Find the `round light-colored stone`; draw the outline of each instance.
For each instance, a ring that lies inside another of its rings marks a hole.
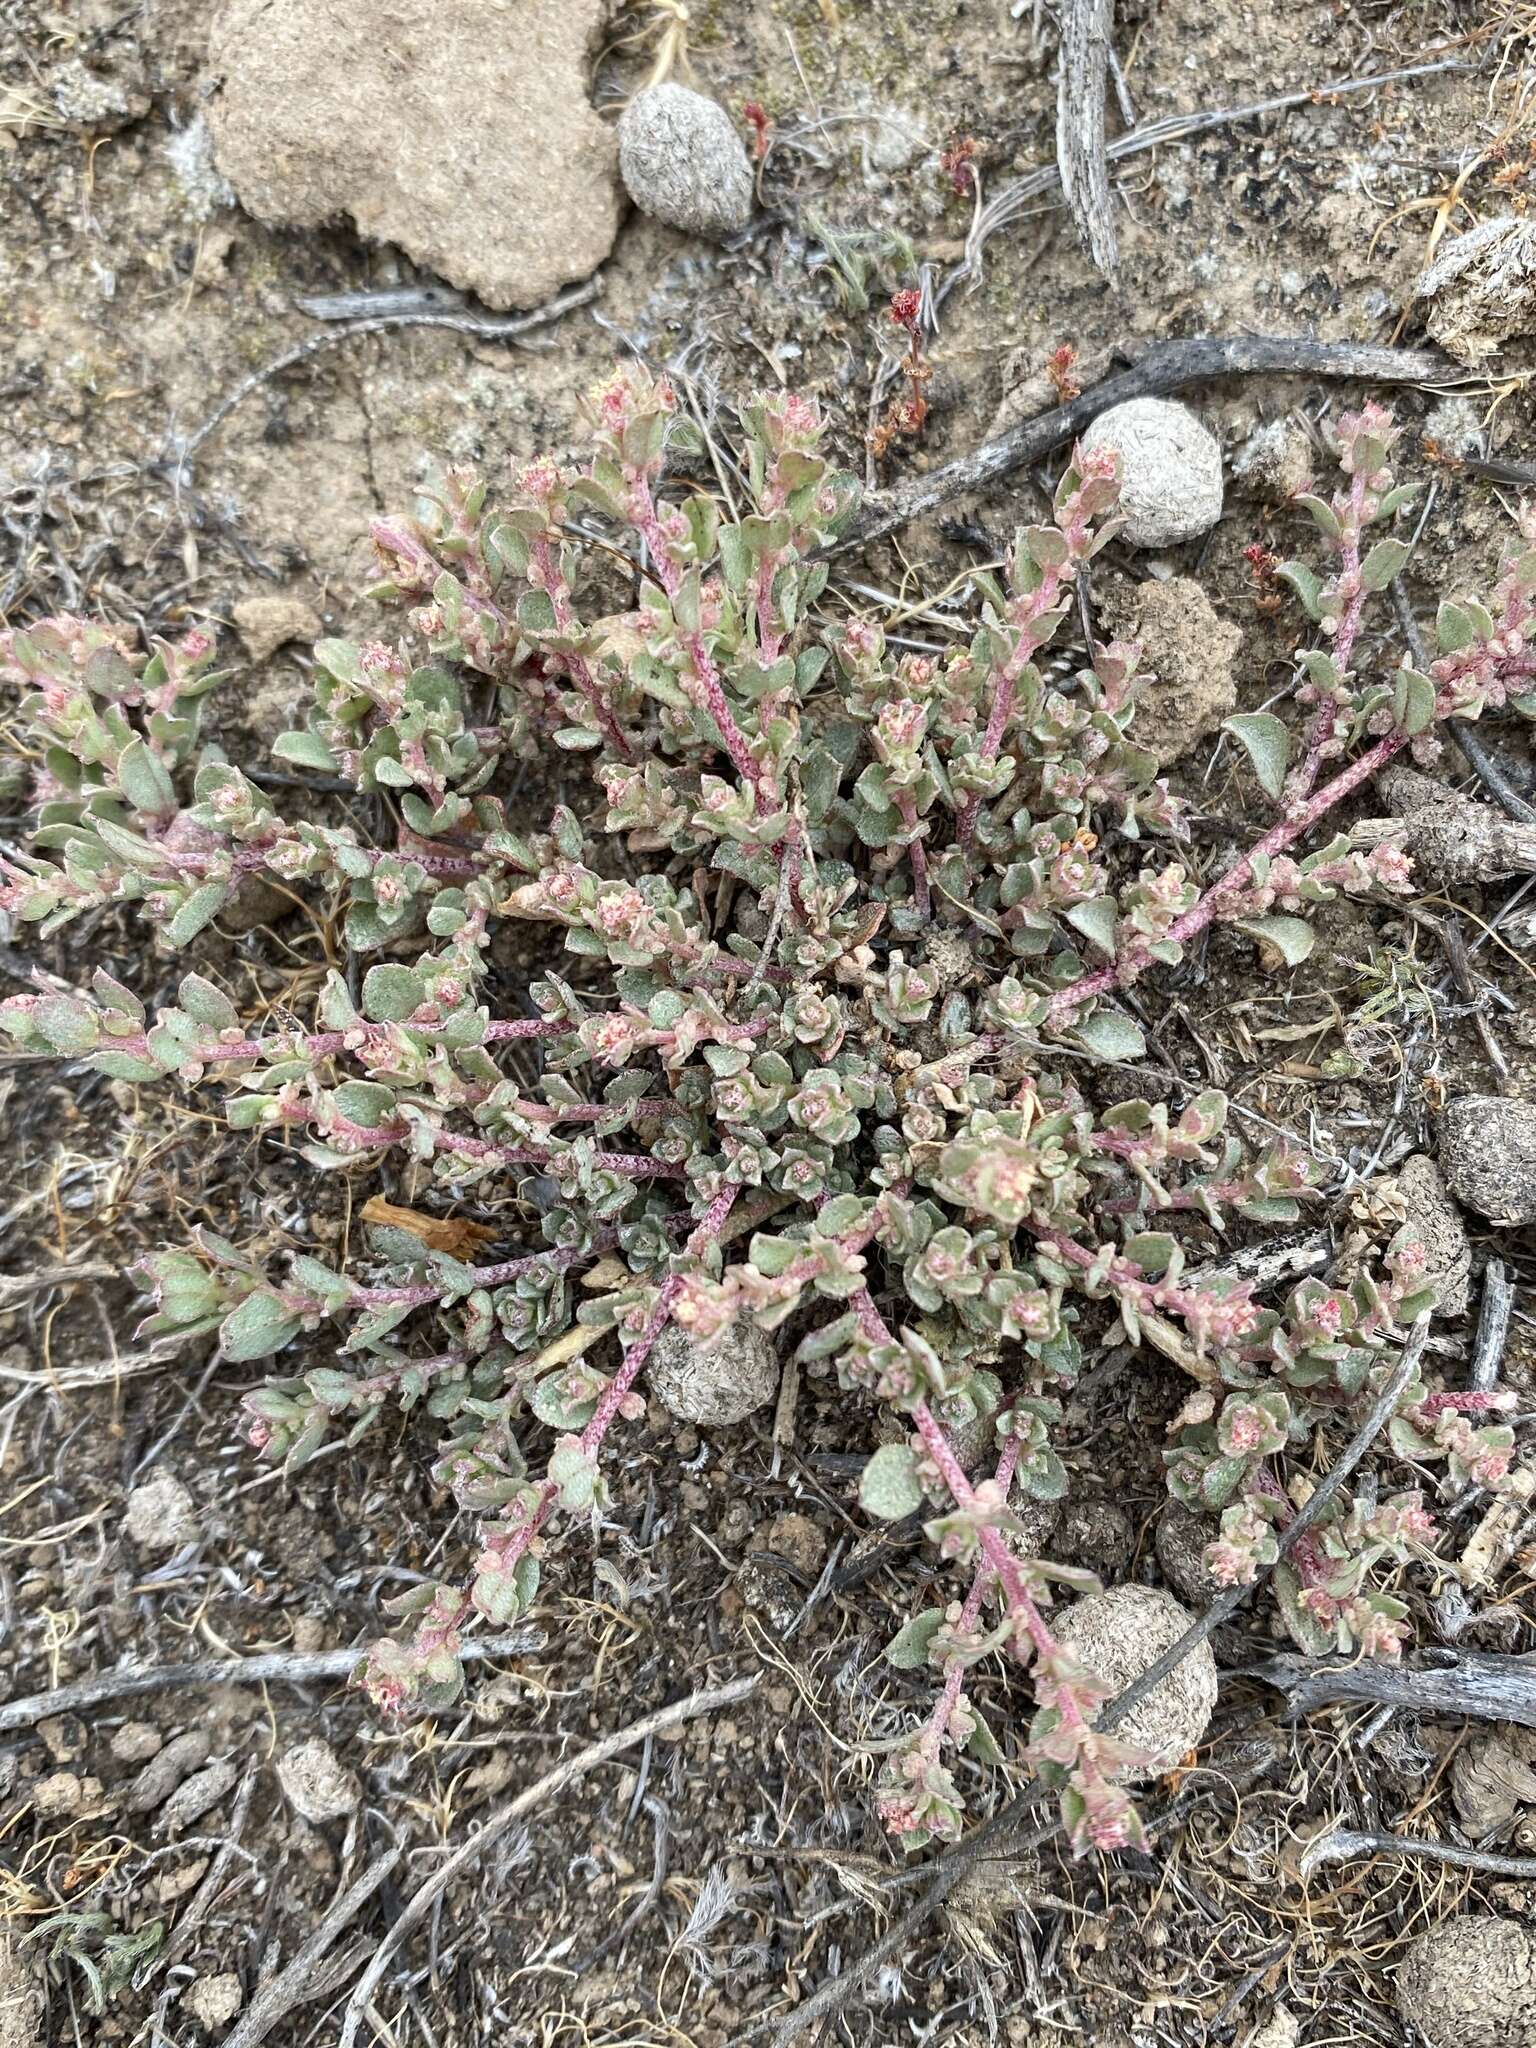
[[[745,226],[753,210],[754,178],[744,145],[724,109],[716,101],[674,82],[665,82],[637,94],[624,111],[618,131],[620,173],[625,186],[639,210],[681,231],[707,237],[721,237]]]
[[[1450,1190],[1461,1203],[1494,1222],[1522,1226],[1536,1222],[1536,1104],[1497,1096],[1466,1096],[1448,1105],[1441,1119],[1439,1134],[1440,1163]]]
[[[1193,1616],[1164,1590],[1126,1583],[1082,1600],[1069,1609],[1055,1629],[1059,1642],[1118,1693],[1151,1666],[1193,1623]],[[1217,1672],[1209,1642],[1201,1642],[1114,1728],[1116,1736],[1147,1753],[1147,1762],[1132,1776],[1151,1777],[1168,1770],[1201,1741],[1217,1701]]]
[[[769,1338],[750,1323],[736,1322],[712,1346],[704,1347],[676,1327],[668,1327],[656,1344],[647,1369],[648,1385],[668,1411],[679,1420],[703,1426],[728,1426],[739,1422],[774,1399],[780,1376],[779,1362]]]
[[[201,1532],[195,1502],[188,1487],[168,1469],[158,1469],[128,1495],[125,1514],[125,1528],[133,1543],[151,1550],[172,1550],[196,1539]]]
[[[1468,1916],[1451,1919],[1429,1929],[1412,1943],[1397,1972],[1395,1995],[1399,2013],[1419,2030],[1430,2048],[1536,2048],[1536,1936],[1512,1919]]]
[[[1186,406],[1161,399],[1140,397],[1109,409],[1093,421],[1081,439],[1085,452],[1112,447],[1121,457],[1121,510],[1125,520],[1124,537],[1139,548],[1168,547],[1205,534],[1220,516],[1224,497],[1220,444],[1204,425]]]
[[[357,1779],[340,1761],[327,1744],[317,1738],[308,1740],[288,1751],[278,1760],[277,1773],[281,1789],[292,1807],[304,1819],[315,1824],[341,1818],[353,1812],[359,1804],[361,1793]]]

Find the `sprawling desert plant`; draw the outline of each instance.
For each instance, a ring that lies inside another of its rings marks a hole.
[[[557,1524],[602,1516],[605,1444],[666,1324],[708,1345],[738,1317],[783,1330],[812,1370],[905,1417],[910,1437],[874,1451],[860,1489],[874,1515],[921,1513],[942,1556],[974,1573],[968,1596],[914,1617],[890,1653],[941,1675],[933,1717],[886,1762],[881,1811],[910,1844],[960,1826],[955,1753],[998,1747],[964,1692],[967,1670],[989,1651],[1029,1664],[1039,1709],[1023,1753],[1058,1785],[1073,1841],[1113,1847],[1135,1836],[1120,1744],[1091,1725],[1104,1689],[1056,1643],[1050,1601],[1089,1575],[1023,1553],[1013,1502],[1066,1488],[1052,1433],[1085,1333],[1157,1344],[1194,1380],[1167,1462],[1175,1493],[1223,1517],[1211,1564],[1236,1583],[1270,1562],[1316,1439],[1370,1401],[1428,1303],[1422,1249],[1405,1234],[1347,1288],[1305,1280],[1280,1310],[1188,1269],[1183,1225],[1289,1221],[1315,1179],[1309,1156],[1282,1138],[1245,1152],[1219,1094],[1115,1100],[1112,1082],[1144,1049],[1122,994],[1221,919],[1288,963],[1311,943],[1305,911],[1339,891],[1406,888],[1403,856],[1312,830],[1394,754],[1432,750],[1435,726],[1531,689],[1536,549],[1513,555],[1494,605],[1447,604],[1429,672],[1360,661],[1362,608],[1402,567],[1388,418],[1372,406],[1338,424],[1344,487],[1310,503],[1331,567],[1286,569],[1318,633],[1303,662],[1312,725],[1293,769],[1285,723],[1266,713],[1231,721],[1276,807],[1274,824],[1202,886],[1187,857],[1186,812],[1135,739],[1137,649],[1099,646],[1075,675],[1040,661],[1072,610],[1075,578],[1115,531],[1114,457],[1072,460],[1047,521],[1018,533],[1003,579],[978,573],[975,635],[943,658],[894,649],[876,618],[829,615],[827,556],[857,492],[828,462],[817,408],[784,395],[742,409],[738,502],[676,480],[701,449],[665,381],[626,370],[593,396],[590,461],[532,463],[499,502],[459,472],[374,533],[403,640],[320,644],[310,720],[275,748],[288,769],[344,778],[395,820],[392,844],[368,845],[352,825],[285,821],[259,786],[196,736],[214,648],[202,633],[137,654],[122,632],[62,618],[0,640],[42,763],[33,849],[9,863],[6,905],[47,932],[101,904],[135,899],[170,946],[184,946],[261,874],[324,891],[369,966],[356,997],[333,975],[312,1024],[248,1034],[231,1000],[195,972],[155,1017],[105,973],[90,998],[35,993],[0,1006],[16,1040],[130,1082],[214,1080],[237,1130],[300,1133],[315,1167],[351,1171],[392,1151],[424,1164],[444,1190],[527,1188],[528,1249],[480,1266],[385,1232],[366,1278],[299,1256],[279,1279],[215,1237],[149,1259],[154,1335],[211,1336],[237,1361],[334,1329],[334,1356],[248,1397],[250,1441],[297,1466],[338,1428],[360,1435],[390,1402],[425,1409],[443,1432],[439,1476],[481,1521],[471,1574],[411,1592],[406,1633],[373,1649],[366,1680],[389,1706],[452,1697],[463,1630],[527,1610]],[[1276,1573],[1287,1620],[1303,1643],[1392,1653],[1407,1613],[1377,1568],[1421,1553],[1433,1532],[1417,1486],[1377,1503],[1346,1497]],[[1415,1379],[1391,1435],[1401,1458],[1495,1484],[1510,1455],[1494,1397],[1438,1391]],[[590,794],[521,833],[498,792],[508,760],[553,745],[591,768]],[[571,965],[496,1004],[488,947],[502,919],[559,927]],[[616,1335],[617,1367],[544,1361],[573,1321]],[[951,1437],[989,1421],[997,1472],[972,1484]],[[573,1283],[603,1260],[611,1284],[580,1296]]]

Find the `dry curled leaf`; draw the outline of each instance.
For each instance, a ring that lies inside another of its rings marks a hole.
[[[496,1230],[463,1217],[439,1217],[391,1202],[376,1194],[368,1200],[361,1213],[363,1222],[375,1226],[404,1230],[418,1237],[426,1248],[459,1259],[470,1259],[480,1247],[497,1236]]]

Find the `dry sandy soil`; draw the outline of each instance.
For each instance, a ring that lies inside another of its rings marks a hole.
[[[346,1683],[162,1691],[10,1732],[0,1744],[0,1898],[18,2027],[0,2040],[193,2045],[227,2030],[374,1858],[402,1852],[269,2039],[329,2044],[355,1971],[418,1885],[503,1801],[582,1744],[697,1686],[759,1672],[752,1699],[601,1769],[500,1837],[402,1947],[361,2033],[377,2043],[643,2048],[735,2041],[848,1970],[918,1893],[872,1816],[869,1742],[899,1727],[928,1680],[891,1674],[877,1655],[933,1570],[919,1543],[874,1554],[854,1496],[862,1419],[806,1394],[788,1450],[762,1417],[704,1439],[654,1410],[628,1439],[609,1541],[569,1543],[534,1616],[542,1649],[473,1670],[467,1700],[445,1717],[387,1726]],[[755,225],[721,248],[626,215],[595,300],[519,345],[426,326],[330,339],[284,369],[253,377],[326,330],[298,301],[434,282],[343,225],[273,230],[235,206],[200,144],[211,0],[0,7],[0,607],[12,625],[69,606],[158,630],[198,621],[218,628],[229,672],[211,730],[232,757],[253,761],[301,695],[310,641],[367,624],[368,520],[407,501],[429,451],[490,474],[574,435],[576,398],[627,349],[674,367],[708,410],[766,384],[814,390],[860,464],[873,379],[895,342],[884,299],[919,264],[940,280],[960,257],[972,214],[937,166],[937,151],[969,133],[989,198],[1054,157],[1055,35],[1047,10],[998,0],[695,0],[690,51],[699,81],[734,112],[755,99],[775,124]],[[134,1339],[133,1260],[200,1221],[263,1252],[347,1239],[351,1206],[280,1150],[233,1137],[204,1102],[12,1062],[0,1069],[5,1272],[0,1288],[0,1694],[14,1698],[112,1667],[359,1645],[380,1629],[380,1601],[468,1540],[433,1494],[424,1433],[381,1429],[287,1481],[256,1466],[234,1423],[257,1372],[196,1350],[146,1368]],[[1418,336],[1410,289],[1437,235],[1536,199],[1529,126],[1511,131],[1534,18],[1509,8],[1131,0],[1115,27],[1125,97],[1110,130],[1312,92],[1305,103],[1136,153],[1117,169],[1120,277],[1097,276],[1049,189],[1021,208],[943,307],[929,432],[879,465],[896,482],[1050,402],[1045,361],[1070,343],[1088,380],[1156,338],[1251,331],[1361,341]],[[1267,1600],[1217,1638],[1221,1706],[1200,1754],[1150,1791],[1152,1850],[1107,1864],[997,1850],[855,1993],[821,2038],[852,2042],[1401,2043],[1391,1978],[1406,1941],[1464,1905],[1530,1917],[1536,1883],[1389,1857],[1296,1874],[1295,1848],[1326,1820],[1463,1840],[1451,1788],[1467,1725],[1335,1707],[1290,1724],[1244,1668],[1275,1645],[1277,1618]],[[1532,1091],[1536,1006],[1522,942],[1479,939],[1509,889],[1394,912],[1330,906],[1317,955],[1283,988],[1222,940],[1189,969],[1156,1022],[1161,1054],[1360,1169],[1428,1148],[1448,1094]],[[1453,402],[1404,390],[1405,464],[1439,483],[1410,596],[1424,615],[1440,586],[1487,587],[1514,497],[1477,463],[1531,454],[1533,344],[1517,340]],[[1109,1578],[1159,1583],[1160,1432],[1182,1397],[1171,1369],[1142,1356],[1087,1376],[1062,1436],[1076,1491],[1052,1542]],[[1297,518],[1263,486],[1231,489],[1221,525],[1162,566],[1198,578],[1237,640],[1237,701],[1252,710],[1286,684],[1297,621],[1257,604],[1245,548],[1290,546]],[[846,603],[879,607],[952,586],[1040,504],[1042,469],[953,507],[840,570]],[[299,907],[261,930],[213,935],[198,964],[256,1009],[314,990],[335,937]],[[1460,1616],[1422,1574],[1411,1591],[1421,1637],[1505,1652],[1536,1649],[1529,1533]],[[98,959],[153,998],[176,967],[127,917],[12,939],[4,970],[82,980]],[[1303,437],[1358,389],[1255,378],[1193,394],[1231,456],[1261,423],[1288,419]],[[206,1735],[213,1802],[176,1832],[129,1796],[150,1745],[191,1730]],[[334,1819],[304,1821],[279,1790],[277,1764],[318,1736],[352,1775]],[[1173,765],[1221,829],[1239,833],[1254,792],[1227,747]],[[1472,1222],[1476,1268],[1496,1248],[1520,1282],[1507,1372],[1531,1387],[1530,1242]],[[180,1480],[191,1501],[166,1548],[134,1542],[124,1503],[153,1471]],[[591,90],[613,112],[645,71],[646,8],[616,20]],[[1487,1036],[1446,974],[1449,927],[1467,939]],[[1410,84],[1336,98],[1328,85],[1425,61],[1440,67]],[[1096,596],[1111,616],[1149,564],[1117,550]],[[1515,787],[1536,783],[1522,727],[1495,736]],[[987,1681],[994,1726],[1026,1711],[1002,1671]],[[1493,1846],[1536,1849],[1536,1809],[1522,1808]],[[978,1815],[1019,1787],[1010,1770],[975,1784]],[[20,825],[26,776],[7,770],[5,832]],[[484,225],[512,246],[538,226],[509,214]],[[1437,1341],[1458,1357],[1471,1326],[1449,1320]],[[1362,1221],[1350,1194],[1333,1216],[1341,1237]]]

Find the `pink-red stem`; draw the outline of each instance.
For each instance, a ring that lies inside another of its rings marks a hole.
[[[1285,852],[1322,816],[1372,777],[1409,744],[1409,735],[1393,731],[1382,738],[1309,798],[1292,803],[1284,817],[1225,874],[1210,886],[1193,906],[1169,926],[1165,938],[1183,944],[1213,923],[1226,900],[1250,885],[1256,860]],[[1108,964],[1060,990],[1051,999],[1047,1023],[1061,1024],[1090,999],[1131,984],[1151,961],[1145,944],[1128,948]]]

